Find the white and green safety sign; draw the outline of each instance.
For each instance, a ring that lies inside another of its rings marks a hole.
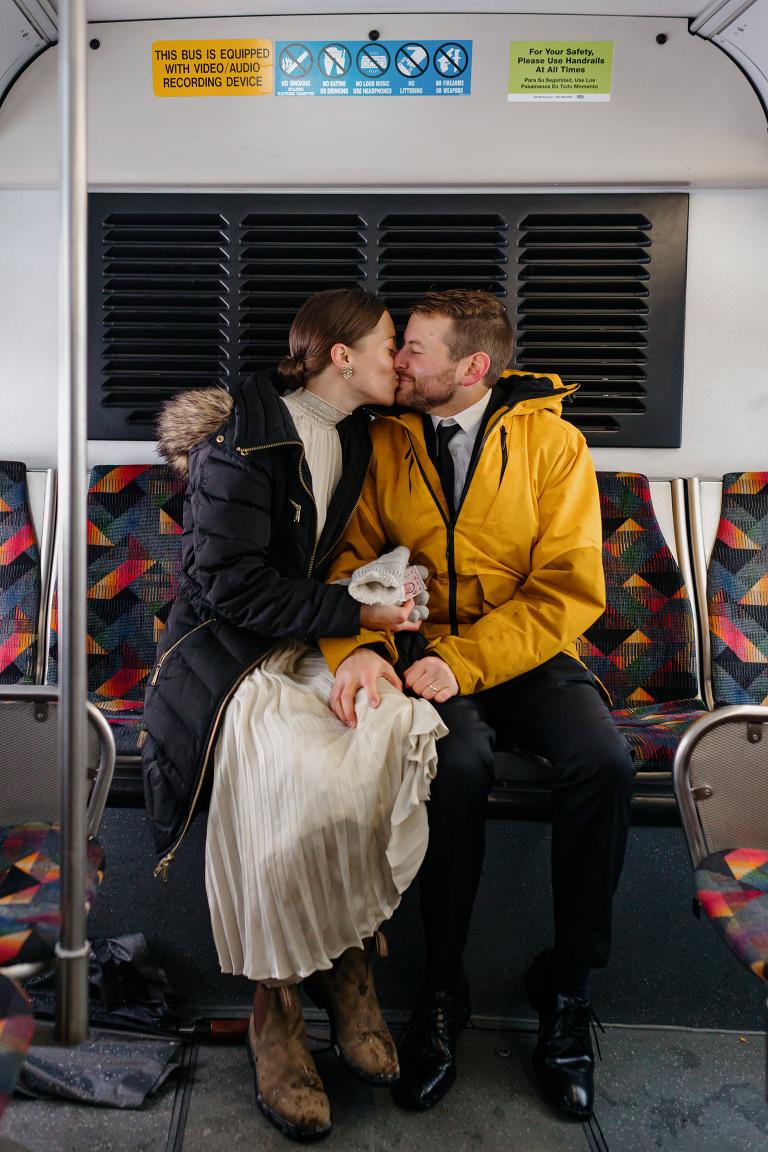
[[[610,101],[613,52],[613,42],[576,42],[564,41],[546,42],[516,41],[511,43],[508,95],[508,101],[571,100]]]

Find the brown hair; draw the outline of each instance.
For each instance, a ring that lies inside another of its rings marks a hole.
[[[379,297],[361,288],[333,289],[320,292],[305,301],[294,318],[289,335],[290,355],[283,358],[278,367],[278,372],[285,379],[303,386],[309,378],[318,374],[331,363],[331,348],[338,343],[353,346],[376,327],[386,309],[386,302]]]
[[[445,338],[451,360],[455,363],[476,352],[484,352],[490,357],[490,366],[484,382],[490,387],[494,385],[511,359],[514,346],[514,332],[503,303],[489,292],[476,289],[451,289],[444,291],[430,291],[410,307],[410,314],[446,316],[452,320],[451,328]]]

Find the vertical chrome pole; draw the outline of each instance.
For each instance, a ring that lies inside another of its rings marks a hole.
[[[88,951],[85,904],[87,719],[86,620],[86,380],[87,358],[86,315],[87,198],[86,113],[86,0],[59,0],[59,77],[61,226],[60,237],[60,346],[58,430],[59,504],[58,632],[59,644],[59,748],[61,783],[61,930],[57,950],[56,1038],[62,1044],[75,1045],[88,1037]]]

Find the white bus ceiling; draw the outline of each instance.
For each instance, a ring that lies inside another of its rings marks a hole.
[[[671,476],[766,468],[764,429],[768,421],[766,298],[768,287],[768,131],[759,95],[760,51],[768,53],[768,0],[757,0],[734,21],[739,5],[687,2],[579,3],[580,15],[566,14],[567,3],[488,3],[474,16],[447,0],[397,14],[399,3],[379,4],[377,13],[361,14],[339,0],[334,15],[320,14],[331,5],[158,0],[92,0],[90,34],[100,47],[88,53],[90,181],[93,190],[338,192],[363,189],[427,192],[689,191],[690,203],[683,436],[681,449],[595,448],[596,465]],[[0,382],[4,403],[0,456],[26,460],[31,468],[56,464],[57,47],[54,4],[49,0],[0,0],[0,89],[25,51],[31,62],[12,83],[0,108]],[[473,40],[472,96],[449,102],[428,98],[405,101],[303,100],[246,97],[159,99],[152,94],[151,45],[156,40],[264,37],[274,40],[365,39],[372,28],[383,38]],[[509,103],[506,98],[510,40],[614,40],[612,98],[606,103]],[[151,461],[152,444],[91,442],[91,463]],[[690,34],[689,21],[704,14],[699,36]],[[742,70],[720,47],[742,56]],[[11,33],[20,52],[12,61]]]

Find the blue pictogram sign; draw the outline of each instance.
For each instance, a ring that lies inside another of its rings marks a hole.
[[[472,41],[423,40],[419,42],[401,41],[343,41],[327,43],[322,41],[288,42],[275,44],[278,67],[275,80],[275,91],[278,96],[457,96],[471,95]]]
[[[400,74],[410,79],[420,77],[429,67],[430,59],[428,50],[422,45],[418,43],[408,43],[400,47],[396,56],[396,66]]]
[[[445,77],[454,78],[463,74],[469,62],[468,54],[462,45],[457,43],[445,43],[438,48],[434,55],[433,63],[436,71]]]
[[[313,62],[313,56],[309,48],[302,44],[290,44],[282,47],[278,57],[280,71],[287,77],[300,78],[306,75],[311,69]]]
[[[365,76],[377,78],[383,76],[390,66],[391,58],[389,53],[384,45],[377,43],[367,44],[359,50],[356,60],[358,70]]]
[[[348,73],[352,63],[352,56],[348,47],[341,44],[327,44],[321,50],[318,56],[318,67],[324,76],[335,78],[344,76]]]

